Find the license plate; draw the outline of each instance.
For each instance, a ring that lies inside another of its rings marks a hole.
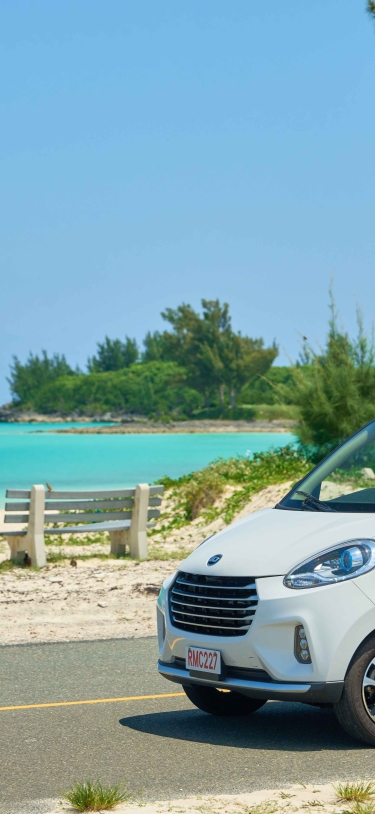
[[[193,647],[186,647],[186,666],[189,671],[196,671],[217,674],[221,674],[221,655],[220,651],[203,648]]]

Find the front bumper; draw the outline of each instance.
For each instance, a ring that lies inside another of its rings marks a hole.
[[[184,669],[181,664],[165,663],[159,660],[158,665],[158,671],[165,678],[173,682],[187,686],[196,685],[210,686],[221,689],[231,690],[250,697],[270,700],[295,701],[311,704],[330,704],[337,703],[340,699],[344,685],[344,681],[330,682],[314,682],[310,683],[294,682],[283,682],[275,681],[270,678],[260,680],[251,678],[251,671],[243,671],[243,677],[237,677],[232,674],[236,671],[227,670],[227,675],[220,680],[212,680],[208,678],[192,677],[188,670]]]
[[[172,669],[168,676],[165,668],[159,671],[167,678],[183,683],[182,678],[193,683],[192,677],[185,672],[181,673],[185,666],[186,650],[187,646],[198,646],[220,650],[223,662],[229,670],[223,677],[228,682],[231,675],[237,679],[252,681],[251,671],[264,671],[265,681],[272,683],[272,693],[292,693],[292,686],[301,686],[307,699],[306,693],[330,695],[333,685],[341,685],[345,678],[348,666],[353,655],[361,643],[375,628],[375,603],[370,600],[353,580],[319,588],[292,591],[283,585],[283,576],[256,578],[257,593],[259,600],[252,624],[246,635],[237,637],[221,637],[183,631],[172,624],[168,603],[168,589],[174,577],[167,579],[158,602],[158,621],[159,657],[161,664]],[[295,629],[301,623],[306,630],[312,660],[312,664],[300,664],[294,656],[294,643]],[[251,683],[243,688],[263,693],[257,675],[255,689]],[[241,677],[232,673],[242,669]],[[280,698],[273,694],[270,698]]]

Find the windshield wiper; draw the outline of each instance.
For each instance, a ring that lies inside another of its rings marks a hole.
[[[317,511],[336,512],[336,510],[323,501],[315,497],[311,494],[297,489],[296,494],[303,495],[305,498],[301,505],[312,511]],[[311,504],[311,507],[309,508],[308,504]]]

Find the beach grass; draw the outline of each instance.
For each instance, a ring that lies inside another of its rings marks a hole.
[[[339,801],[353,802],[357,803],[372,802],[374,808],[375,806],[375,784],[372,780],[368,782],[364,781],[355,782],[337,783],[334,787],[335,792]]]
[[[103,811],[112,809],[121,802],[129,802],[132,796],[128,789],[120,785],[109,786],[103,786],[99,780],[93,781],[87,780],[83,782],[75,782],[72,788],[61,796],[77,811]]]

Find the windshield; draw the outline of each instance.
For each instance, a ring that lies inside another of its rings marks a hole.
[[[303,479],[296,484],[289,494],[278,504],[278,508],[308,511],[365,512],[375,512],[375,420],[358,432],[339,447]]]

